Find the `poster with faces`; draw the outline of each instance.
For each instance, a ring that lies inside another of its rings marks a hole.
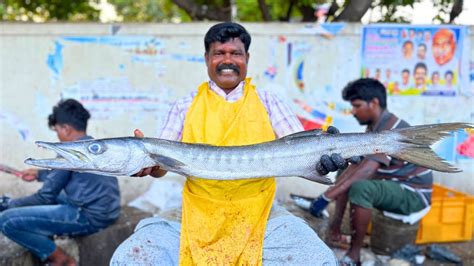
[[[386,24],[364,26],[362,37],[361,53],[362,57],[361,76],[377,79],[386,86],[389,95],[458,96],[462,90],[462,84],[466,84],[463,79],[468,78],[463,70],[463,62],[462,58],[464,42],[468,29],[464,26],[439,25],[433,26],[426,26]]]

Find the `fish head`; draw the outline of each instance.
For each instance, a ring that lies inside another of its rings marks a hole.
[[[26,164],[44,168],[70,170],[81,172],[86,172],[109,175],[131,175],[136,173],[147,166],[148,156],[139,138],[113,138],[111,139],[98,139],[82,140],[70,142],[57,142],[57,143],[37,141],[36,144],[41,147],[51,150],[57,153],[57,157],[49,159],[34,159],[30,158],[24,161]]]

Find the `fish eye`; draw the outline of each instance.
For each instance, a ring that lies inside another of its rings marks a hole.
[[[87,147],[88,151],[92,153],[93,154],[100,154],[104,152],[105,150],[105,146],[104,148],[101,144],[97,143],[93,143],[91,144]]]

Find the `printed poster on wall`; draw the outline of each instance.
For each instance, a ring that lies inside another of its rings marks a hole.
[[[462,58],[466,28],[462,26],[441,25],[433,26],[425,26],[390,24],[364,26],[362,36],[362,69],[361,73],[362,77],[368,77],[377,79],[385,85],[390,95],[422,95],[453,96],[460,94],[464,83],[463,71]]]

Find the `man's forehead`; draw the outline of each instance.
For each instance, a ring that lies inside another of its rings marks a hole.
[[[217,41],[215,41],[210,44],[210,48],[216,48],[216,46],[231,45],[235,44],[243,47],[244,45],[244,44],[239,38],[235,37],[235,38],[230,39],[223,42]]]
[[[435,39],[435,43],[442,43],[451,42],[452,40],[453,39],[447,36],[439,36],[439,37]]]

